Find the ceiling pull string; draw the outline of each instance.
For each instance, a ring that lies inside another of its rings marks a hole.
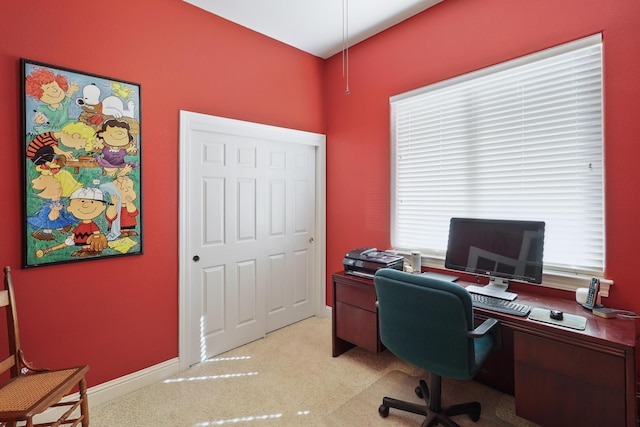
[[[342,0],[342,52],[341,50],[342,58],[342,77],[345,78],[345,51],[346,47],[345,36],[345,1],[347,0]]]
[[[349,41],[348,18],[348,0],[343,0],[343,33],[342,60],[343,76],[346,80],[346,85],[345,92],[348,96],[350,94],[349,81]]]

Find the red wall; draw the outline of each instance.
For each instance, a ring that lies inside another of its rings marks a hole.
[[[0,79],[5,82],[0,112],[0,139],[3,149],[3,177],[0,187],[4,202],[0,224],[0,264],[13,266],[20,316],[23,345],[30,360],[49,367],[90,363],[89,385],[95,385],[178,356],[178,113],[181,109],[327,134],[327,301],[331,301],[329,273],[341,270],[343,253],[356,246],[389,246],[389,96],[595,33],[604,32],[607,277],[616,281],[606,305],[640,311],[640,287],[636,283],[634,260],[640,229],[635,226],[640,203],[636,194],[640,181],[635,155],[639,154],[640,113],[640,4],[635,0],[539,0],[535,2],[448,0],[350,49],[349,60],[350,95],[346,95],[340,54],[326,62],[204,12],[181,1],[147,2],[66,0],[62,2],[3,2],[0,32]],[[145,255],[21,270],[21,150],[19,57],[142,84],[143,203]]]
[[[3,152],[1,189],[2,201],[0,264],[12,266],[20,315],[22,342],[28,358],[38,366],[56,367],[84,363],[91,365],[88,380],[90,387],[178,356],[178,249],[179,109],[316,132],[324,133],[323,60],[213,16],[182,1],[66,0],[62,2],[6,1],[2,5],[0,35],[0,76],[4,89],[0,111],[0,142]],[[19,57],[142,84],[142,124],[144,255],[99,260],[21,270],[21,164],[23,156],[21,135]]]
[[[364,246],[389,247],[389,175],[390,171],[389,144],[389,97],[413,89],[602,31],[604,42],[605,165],[606,247],[606,276],[616,281],[606,305],[618,308],[640,310],[640,284],[636,262],[640,230],[638,224],[640,177],[636,156],[640,155],[640,25],[640,3],[636,0],[585,1],[581,0],[541,0],[530,2],[507,0],[468,1],[464,0],[446,0],[429,10],[351,48],[349,52],[349,71],[350,94],[345,94],[345,80],[342,76],[342,54],[328,59],[325,76],[327,92],[327,272],[342,270],[342,256],[350,248]],[[329,273],[327,280],[327,301],[331,301]]]

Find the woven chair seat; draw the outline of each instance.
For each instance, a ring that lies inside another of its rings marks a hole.
[[[24,412],[29,410],[42,401],[43,397],[47,396],[63,384],[71,379],[73,384],[78,382],[75,379],[76,375],[82,375],[82,368],[71,368],[58,371],[45,372],[22,376],[18,377],[4,385],[0,390],[0,418],[2,412]]]

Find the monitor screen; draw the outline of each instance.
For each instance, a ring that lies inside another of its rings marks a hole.
[[[543,246],[545,222],[536,221],[500,220],[459,218],[452,218],[450,222],[449,237],[445,261],[445,267],[449,269],[493,277],[536,283],[542,283],[543,257]]]

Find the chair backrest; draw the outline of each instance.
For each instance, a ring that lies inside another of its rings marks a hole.
[[[10,377],[19,376],[22,368],[21,360],[22,362],[18,324],[12,280],[10,272],[10,267],[4,267],[4,286],[0,293],[0,309],[6,311],[6,322],[8,330],[8,342],[9,356],[0,361],[0,375],[10,370]]]
[[[468,332],[474,330],[473,308],[469,292],[459,284],[391,269],[381,269],[376,274],[374,280],[378,301],[379,324],[381,341],[392,352],[402,359],[437,375],[459,379],[471,379],[479,368],[475,354],[474,339],[467,336]]]

